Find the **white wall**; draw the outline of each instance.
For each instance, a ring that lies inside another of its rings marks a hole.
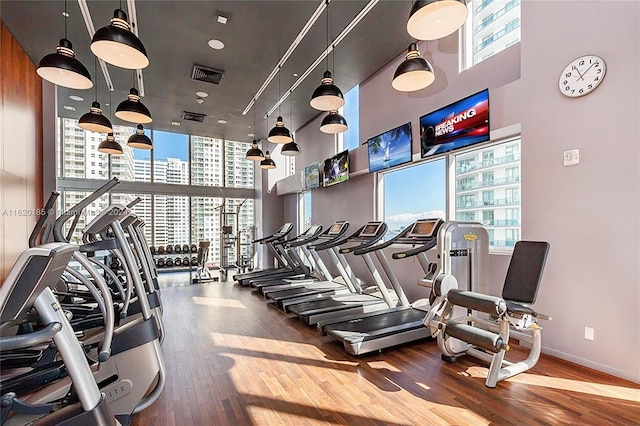
[[[396,93],[390,86],[392,74],[403,58],[402,54],[360,85],[360,137],[364,140],[410,120],[414,131],[414,141],[418,141],[418,118],[422,115],[487,87],[490,91],[492,129],[522,123],[522,238],[548,240],[552,248],[535,308],[555,318],[544,323],[543,344],[545,352],[640,383],[640,242],[640,174],[637,167],[640,156],[638,136],[640,111],[640,2],[582,1],[523,1],[522,6],[522,42],[463,73],[458,73],[457,34],[437,42],[421,43],[421,51],[435,67],[437,78],[435,85],[415,94]],[[364,174],[338,186],[312,191],[313,221],[327,225],[335,219],[348,219],[354,227],[374,218],[374,175]],[[561,95],[557,86],[560,71],[573,59],[588,53],[601,55],[607,61],[608,71],[605,80],[595,92],[584,98],[568,99]],[[297,163],[301,168],[313,161],[319,161],[333,154],[333,143],[318,130],[321,116],[297,131],[297,140],[304,149]],[[490,260],[492,293],[499,294],[509,260],[508,256],[492,255]],[[397,268],[411,299],[424,297],[424,291],[415,285],[419,270],[413,263]],[[581,165],[568,168],[562,167],[562,152],[571,148],[581,149]],[[585,325],[595,328],[595,342],[583,339]],[[353,268],[367,278],[362,262],[358,260]]]

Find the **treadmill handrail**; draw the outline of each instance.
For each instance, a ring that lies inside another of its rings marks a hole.
[[[29,247],[35,247],[38,243],[37,239],[41,232],[60,194],[60,193],[53,190],[45,205],[41,215],[40,215],[36,224],[33,229],[28,241]]]
[[[333,225],[326,230],[320,238],[326,237],[327,239],[323,241],[317,242],[308,246],[309,249],[316,251],[322,251],[333,247],[338,245],[342,242],[347,240],[344,237],[349,227],[349,221],[340,221],[334,223],[334,225],[338,223],[344,224],[343,228],[338,234],[331,236],[327,233],[332,229]]]
[[[358,231],[347,238],[338,242],[338,244],[342,244],[346,242],[358,242],[358,244],[348,247],[344,247],[340,248],[339,253],[344,254],[351,253],[358,249],[370,246],[379,242],[383,238],[387,231],[388,227],[386,223],[382,222],[378,229],[378,233],[374,236],[369,239],[363,241],[362,238],[365,238],[359,236],[362,231],[368,224],[363,225]]]
[[[254,243],[266,243],[280,239],[285,237],[292,231],[293,227],[292,223],[288,223],[289,227],[286,227],[286,230],[282,230],[282,227],[277,231],[275,233],[252,241]]]
[[[281,243],[284,248],[299,247],[307,244],[318,239],[322,234],[323,229],[322,225],[318,225],[317,229],[313,234],[309,235],[304,234],[295,239],[291,240],[284,241]]]
[[[414,256],[421,253],[429,250],[433,248],[437,245],[437,238],[432,236],[432,240],[423,245],[411,249],[406,251],[396,252],[392,254],[392,258],[398,260],[396,259],[401,259]]]
[[[118,178],[114,177],[83,200],[65,212],[57,218],[53,226],[54,240],[60,242],[68,242],[62,231],[64,224],[73,217],[78,218],[81,212],[88,206],[114,187],[120,182]],[[77,218],[72,225],[68,235],[71,235],[77,224]]]

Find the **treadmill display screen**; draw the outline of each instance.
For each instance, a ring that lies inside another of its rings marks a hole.
[[[407,236],[410,237],[419,237],[432,236],[435,228],[439,220],[429,220],[427,221],[419,221],[415,223]]]
[[[370,223],[365,226],[363,230],[360,234],[360,237],[371,237],[376,236],[377,233],[382,224],[380,223]]]
[[[341,231],[344,225],[344,222],[340,223],[336,223],[332,225],[328,232],[329,235],[338,235]]]

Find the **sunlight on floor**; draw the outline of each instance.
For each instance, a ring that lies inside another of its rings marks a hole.
[[[280,340],[225,333],[213,332],[208,333],[212,338],[214,344],[226,346],[230,348],[242,349],[246,349],[250,348],[254,350],[277,355],[290,355],[297,352],[297,348],[304,348],[305,351],[313,350],[314,354],[323,355],[325,354],[313,344],[303,343],[288,341],[284,342]],[[280,351],[273,351],[279,347],[283,349]],[[330,362],[342,362],[332,360]]]
[[[192,300],[194,304],[218,307],[236,308],[241,309],[246,309],[246,307],[243,303],[238,300],[234,299],[216,298],[200,297],[194,296]]]
[[[613,398],[635,402],[640,402],[640,389],[632,388],[581,381],[562,378],[539,375],[525,372],[505,380],[509,382],[537,386],[582,393],[596,396]],[[487,379],[488,368],[477,366],[470,367],[465,371],[457,374],[469,377]]]

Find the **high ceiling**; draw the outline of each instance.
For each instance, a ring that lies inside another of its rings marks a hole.
[[[145,96],[141,99],[151,112],[153,121],[148,128],[244,141],[252,140],[248,133],[256,133],[256,138],[264,138],[275,123],[275,114],[266,121],[263,117],[279,99],[279,82],[283,94],[317,58],[327,47],[326,12],[322,14],[283,66],[279,77],[274,78],[246,116],[242,113],[316,9],[321,5],[321,0],[293,1],[289,0],[267,1],[163,1],[137,0],[135,4],[139,36],[146,48],[151,64],[142,71]],[[411,40],[405,29],[411,1],[388,0],[379,2],[336,48],[330,64],[337,85],[346,92],[405,50]],[[63,0],[28,1],[2,0],[0,17],[36,65],[45,54],[54,52],[58,42],[64,35]],[[320,81],[327,65],[325,61],[313,70],[280,108],[286,126],[295,131],[319,113],[308,105],[311,94]],[[72,42],[77,57],[94,77],[94,57],[90,50],[90,38],[78,1],[68,0],[67,5],[68,14],[68,39]],[[134,72],[107,65],[115,89],[110,95],[98,65],[97,98],[108,118],[110,98],[112,111],[125,98],[134,81]],[[332,0],[329,6],[329,34],[332,41],[370,1]],[[58,116],[77,118],[89,110],[95,89],[82,91],[58,88]],[[96,29],[108,24],[119,1],[87,1],[92,21]],[[193,64],[224,70],[224,75],[219,85],[191,80]],[[185,121],[180,118],[183,111],[207,114],[203,123]],[[207,45],[212,38],[224,42],[224,50],[214,50]],[[201,105],[196,102],[196,91],[206,91],[209,95]],[[229,18],[225,25],[217,22],[218,14]],[[80,95],[85,101],[70,100],[69,95]],[[129,124],[114,117],[113,124]],[[172,126],[171,121],[181,121],[181,127]],[[75,107],[75,112],[64,109],[65,105]],[[122,1],[122,9],[127,11],[127,1]],[[228,121],[223,125],[218,123],[219,118]],[[257,117],[254,132],[254,109]]]

